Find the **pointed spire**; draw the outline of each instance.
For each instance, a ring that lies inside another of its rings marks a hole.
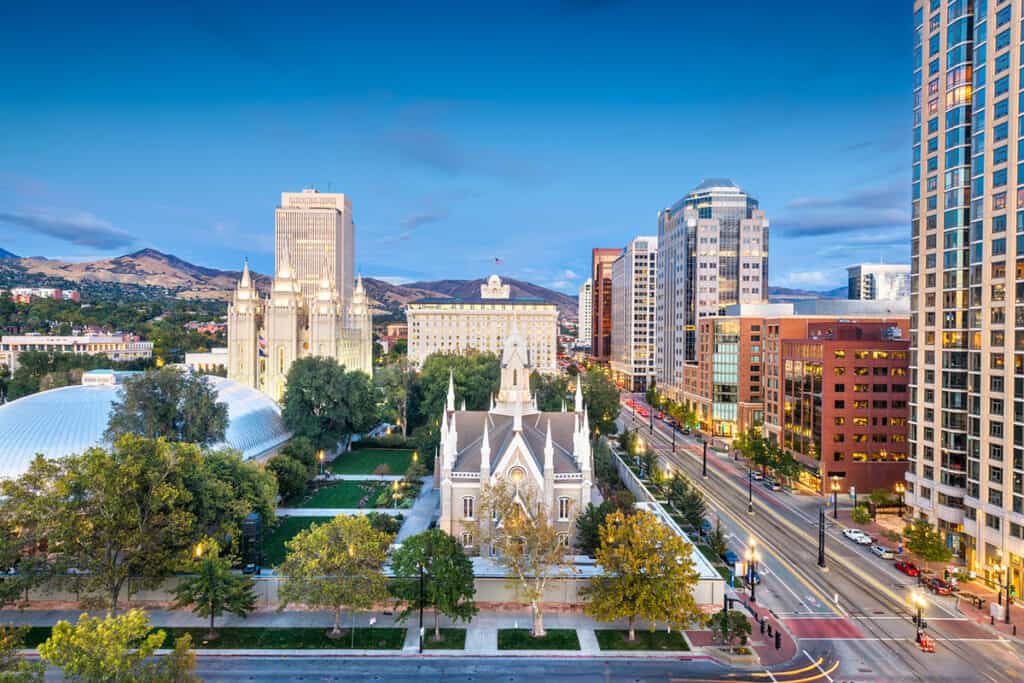
[[[454,379],[453,370],[450,370],[448,390],[447,395],[446,406],[448,411],[455,411],[455,398]]]
[[[544,469],[547,470],[553,469],[553,460],[554,452],[550,419],[548,419],[547,424],[544,451]]]
[[[577,378],[575,396],[575,412],[579,413],[584,411],[584,407],[582,389],[582,380],[578,375]]]
[[[447,417],[448,415],[448,411],[443,411],[442,416],[442,420],[440,428],[440,433],[442,436],[442,442],[448,431],[448,421]]]
[[[361,274],[357,274],[357,276],[355,288],[355,292],[360,294],[364,293],[363,280],[362,282]]]
[[[285,240],[283,244],[281,255],[281,262],[278,266],[277,278],[286,280],[292,278],[290,260],[287,240]]]
[[[484,422],[484,429],[481,444],[481,473],[484,474],[486,472],[489,476],[490,466],[490,456],[491,452],[489,436],[489,417],[485,417]]]
[[[250,274],[248,260],[245,256],[243,269],[239,286],[241,288],[247,288],[251,287],[251,278]]]

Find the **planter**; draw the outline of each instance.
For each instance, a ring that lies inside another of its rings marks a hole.
[[[756,652],[748,646],[737,646],[733,647],[717,646],[711,646],[706,649],[716,658],[731,666],[756,666],[760,664],[760,659]]]

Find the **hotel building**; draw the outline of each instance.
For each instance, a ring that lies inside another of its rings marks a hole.
[[[635,238],[630,241],[612,265],[612,317],[610,367],[616,383],[627,391],[643,392],[649,387],[654,375],[654,345],[655,285],[657,254],[657,238],[653,236]]]

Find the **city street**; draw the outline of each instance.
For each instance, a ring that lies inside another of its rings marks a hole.
[[[860,680],[989,680],[995,682],[1019,680],[1024,648],[968,620],[955,610],[955,597],[938,597],[926,592],[927,605],[924,610],[927,633],[937,641],[937,652],[924,654],[915,642],[915,626],[909,600],[916,581],[894,570],[892,563],[873,556],[867,547],[848,541],[827,515],[826,570],[817,567],[818,523],[817,506],[823,499],[767,490],[758,480],[749,488],[746,467],[725,454],[708,449],[708,478],[701,478],[702,445],[697,438],[676,435],[676,453],[671,452],[671,428],[657,420],[635,420],[632,409],[624,407],[620,417],[625,427],[639,429],[644,438],[663,458],[684,472],[703,489],[712,523],[717,515],[729,537],[730,548],[742,557],[751,539],[755,539],[765,567],[754,610],[770,609],[799,641],[798,650],[818,656],[839,658],[838,676]],[[753,499],[753,513],[748,512],[748,500]]]

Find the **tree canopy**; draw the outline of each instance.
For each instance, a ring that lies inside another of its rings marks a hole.
[[[289,369],[281,416],[286,427],[296,435],[308,439],[316,449],[334,450],[345,437],[371,429],[376,419],[376,407],[371,379],[361,371],[347,371],[333,359],[322,357],[309,357],[296,360]]]
[[[209,445],[223,441],[228,424],[227,404],[218,401],[215,389],[205,376],[190,374],[169,366],[147,371],[140,375],[126,379],[120,396],[113,404],[106,433],[107,438],[112,441],[125,434],[134,434],[150,438],[162,438],[172,441]]]
[[[926,562],[948,562],[952,556],[952,552],[946,544],[943,534],[925,519],[915,519],[913,523],[906,526],[903,533],[906,539],[906,547],[908,551],[918,556]]]
[[[593,578],[585,593],[589,600],[584,609],[586,614],[603,621],[613,621],[624,617],[628,619],[629,640],[635,640],[635,622],[638,617],[649,620],[652,624],[660,620],[680,630],[702,621],[702,613],[692,593],[700,577],[691,558],[693,547],[647,511],[638,511],[628,516],[618,512],[610,514],[601,530],[601,543],[596,555],[597,564],[603,568],[603,574]]]
[[[619,392],[613,381],[604,373],[592,370],[582,376],[584,400],[588,410],[591,432],[596,429],[602,434],[608,435],[616,432],[615,421],[620,411],[619,398]]]
[[[208,540],[196,546],[195,557],[189,569],[192,573],[181,580],[175,589],[174,609],[192,606],[194,614],[201,617],[209,617],[208,639],[215,638],[215,618],[226,612],[232,613],[244,618],[255,609],[256,599],[252,578],[246,575],[236,575],[231,570],[231,559],[221,556],[219,547],[215,541]]]
[[[569,384],[567,375],[561,374],[544,374],[534,371],[530,377],[530,384],[531,392],[536,396],[539,410],[549,412],[560,411],[571,398],[568,388]]]
[[[399,600],[400,618],[404,621],[415,611],[421,608],[433,609],[435,614],[434,627],[434,640],[440,639],[439,614],[443,614],[451,619],[469,621],[478,612],[474,601],[475,589],[473,567],[460,544],[444,531],[435,528],[405,539],[400,548],[395,551],[392,558],[392,567],[395,578],[391,587],[393,595]],[[421,601],[420,586],[418,578],[421,568],[425,577]]]

